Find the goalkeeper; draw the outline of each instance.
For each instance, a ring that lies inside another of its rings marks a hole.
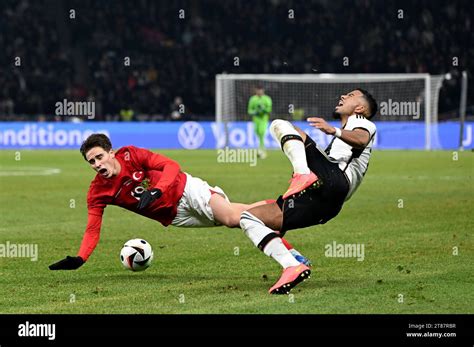
[[[258,86],[255,90],[255,95],[249,98],[248,109],[248,113],[252,118],[254,124],[254,128],[257,136],[259,140],[258,156],[263,159],[266,155],[264,140],[267,131],[269,120],[270,114],[272,111],[272,100],[270,96],[266,95],[263,86]]]

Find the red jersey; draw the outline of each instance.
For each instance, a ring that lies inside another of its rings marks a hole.
[[[88,223],[78,255],[86,261],[95,248],[99,240],[103,211],[107,205],[116,205],[160,222],[165,226],[169,225],[176,216],[178,203],[183,193],[186,182],[186,175],[181,171],[178,163],[162,155],[143,149],[132,146],[121,147],[114,155],[122,167],[119,174],[108,179],[98,174],[91,183],[87,196],[88,212]],[[137,207],[142,191],[156,187],[162,191],[162,196],[148,205],[145,209],[139,211]]]

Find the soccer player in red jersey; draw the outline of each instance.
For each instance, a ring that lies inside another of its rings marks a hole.
[[[169,225],[180,227],[209,227],[216,226],[239,227],[241,212],[268,202],[262,201],[250,205],[231,202],[221,188],[209,186],[207,182],[181,171],[178,163],[162,155],[134,146],[126,146],[114,151],[108,137],[103,134],[92,134],[83,143],[80,150],[84,158],[97,173],[89,188],[87,199],[88,211],[88,222],[78,254],[74,257],[70,256],[51,265],[50,270],[70,270],[77,269],[85,263],[94,250],[99,241],[103,213],[106,205],[116,205],[160,222],[165,227]],[[287,248],[302,261],[308,261],[288,244]]]

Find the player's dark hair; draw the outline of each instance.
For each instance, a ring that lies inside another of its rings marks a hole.
[[[378,108],[377,103],[375,99],[368,91],[361,88],[357,88],[356,90],[360,91],[363,95],[369,106],[369,112],[370,116],[366,118],[370,119],[372,118],[376,115]]]
[[[86,153],[91,149],[95,147],[99,147],[103,148],[107,152],[111,150],[112,149],[112,145],[110,140],[106,135],[98,133],[94,133],[96,134],[91,134],[82,144],[80,148],[80,151],[86,161]]]

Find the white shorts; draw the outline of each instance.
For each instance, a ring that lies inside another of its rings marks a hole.
[[[211,191],[217,193],[229,201],[228,198],[221,188],[217,187],[210,187],[208,183],[199,178],[190,175],[186,173],[187,179],[183,194],[178,203],[177,213],[171,224],[171,225],[179,227],[209,227],[216,226],[221,224],[215,221],[213,213],[210,205]]]

